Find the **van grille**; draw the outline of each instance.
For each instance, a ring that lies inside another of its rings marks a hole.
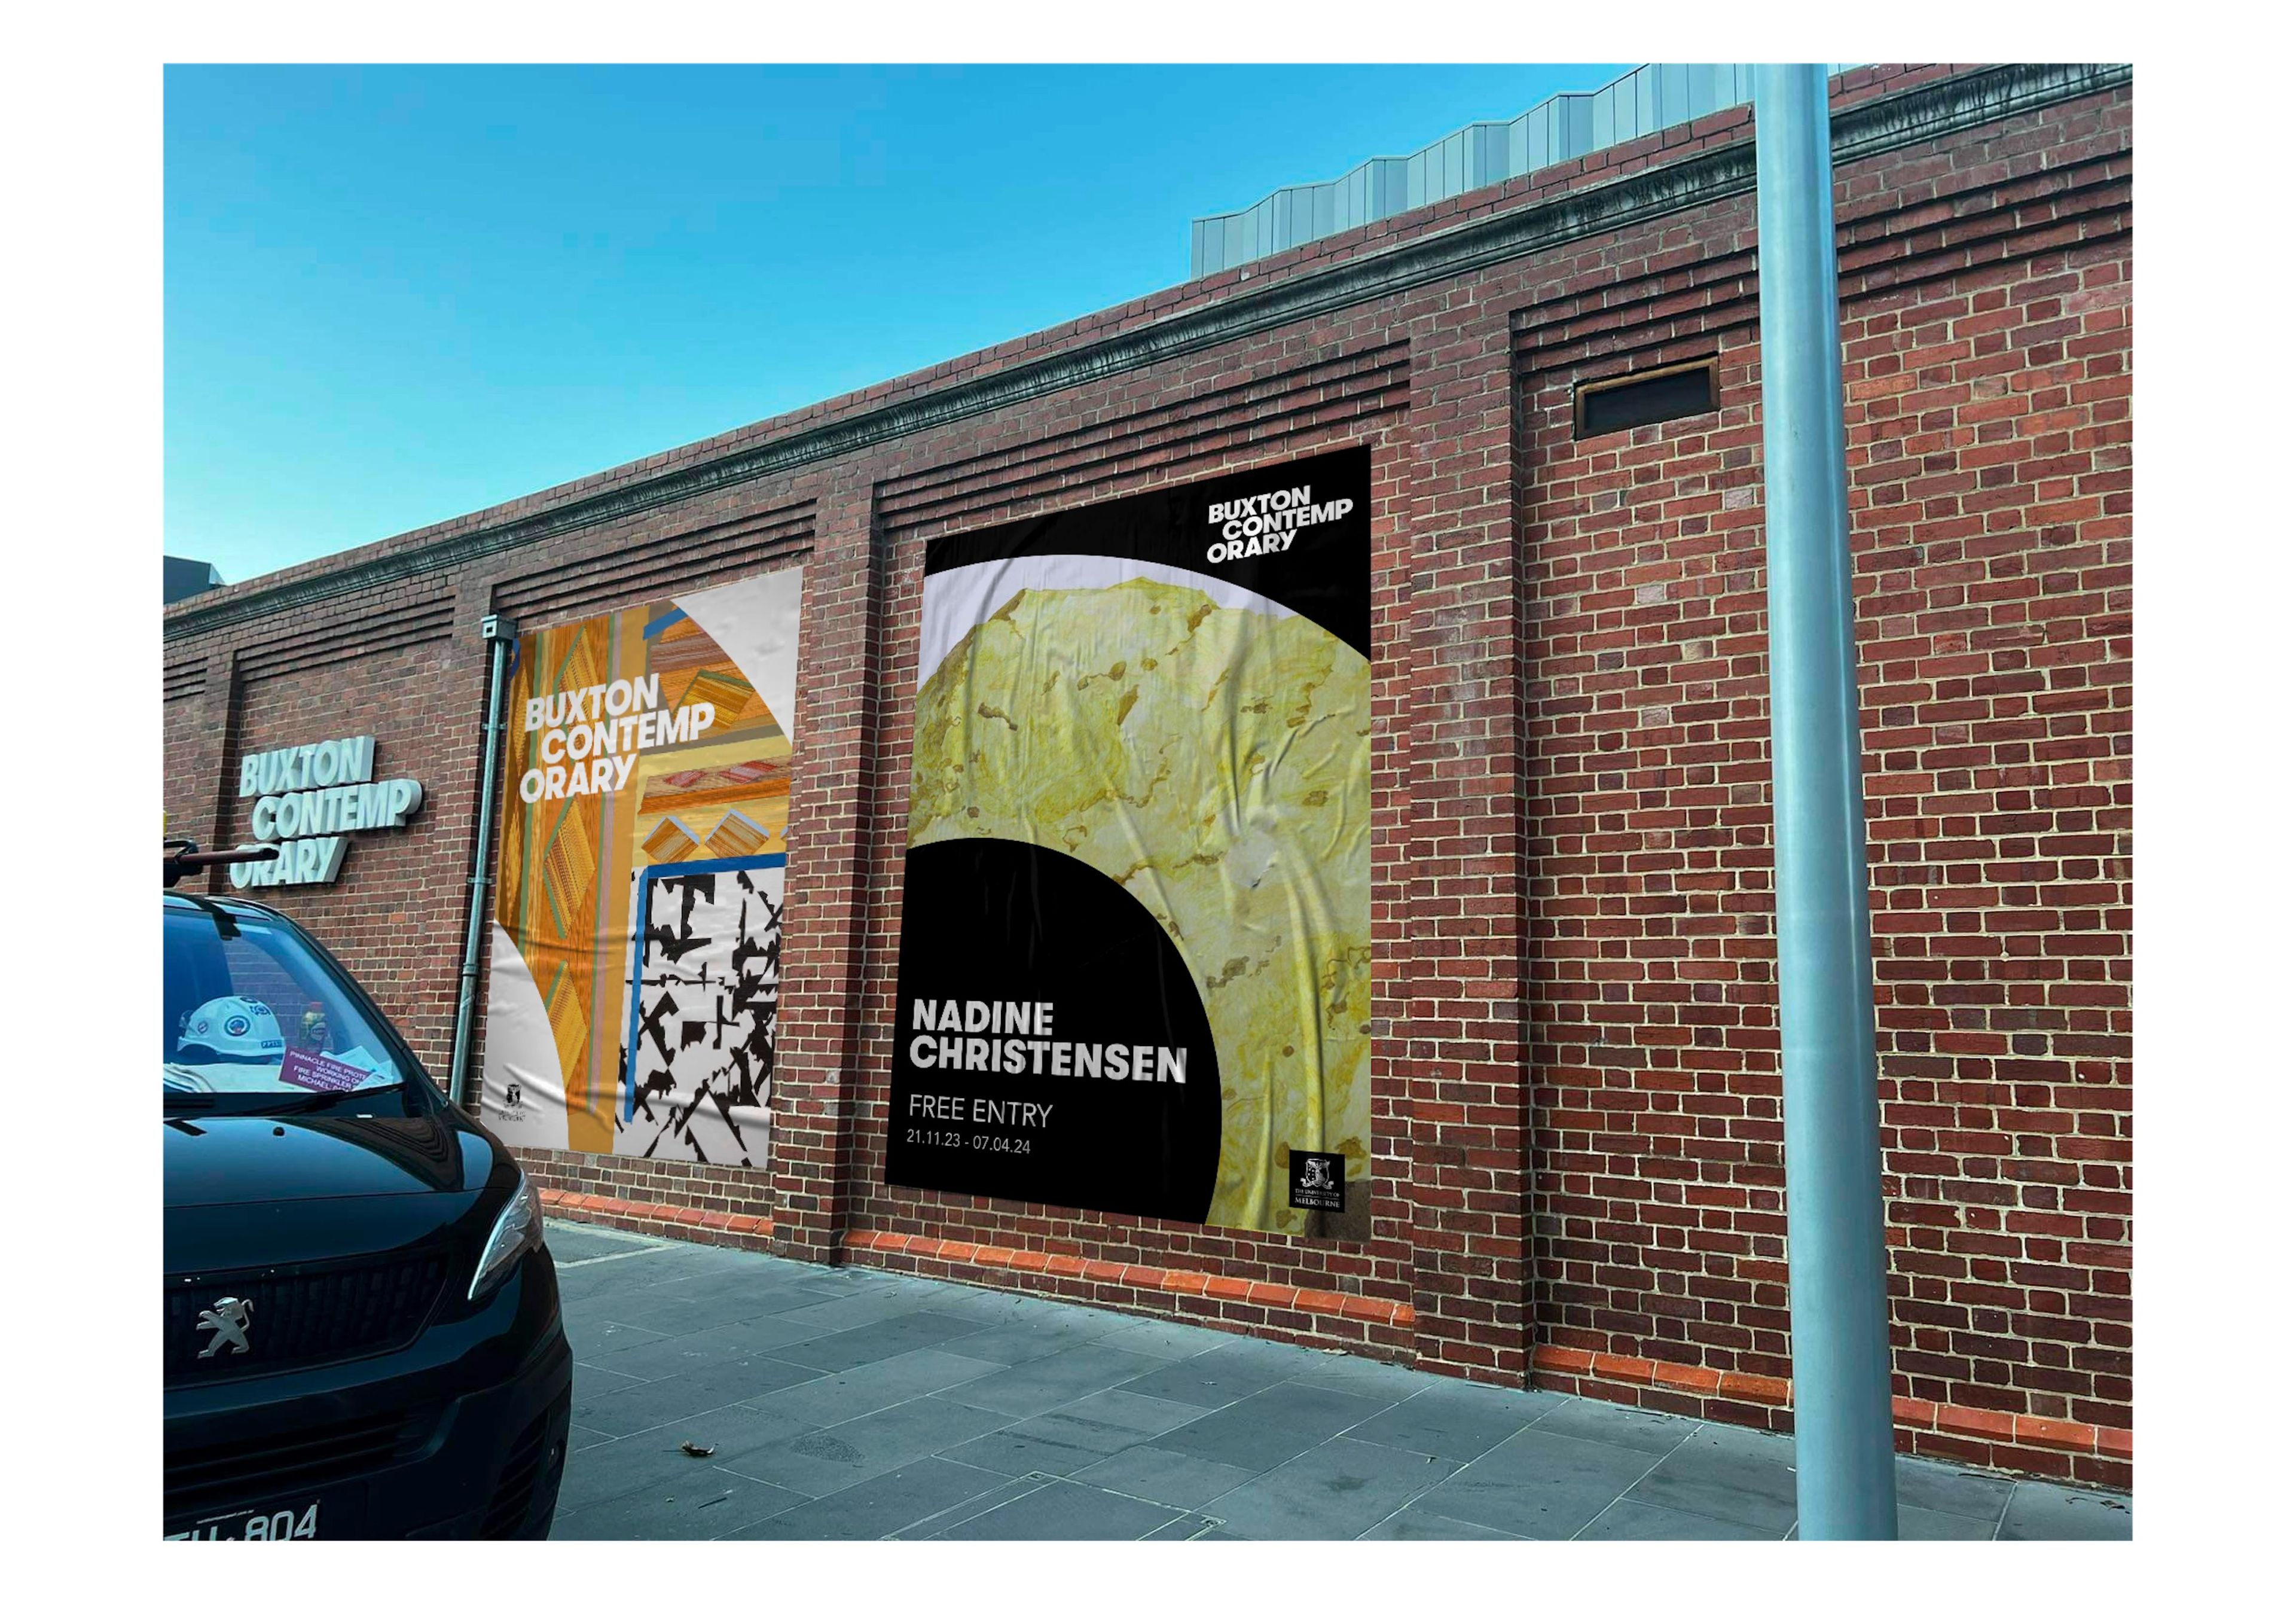
[[[390,1351],[411,1342],[427,1323],[447,1279],[447,1256],[437,1253],[279,1271],[230,1272],[168,1281],[164,1287],[165,1382],[175,1386],[328,1362]],[[215,1332],[201,1328],[202,1315],[226,1296],[252,1303],[246,1328],[248,1352],[240,1354],[227,1340],[202,1359]]]

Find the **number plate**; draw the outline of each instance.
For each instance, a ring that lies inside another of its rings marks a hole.
[[[258,1507],[221,1515],[201,1518],[167,1533],[167,1541],[314,1540],[321,1535],[321,1505],[318,1500],[293,1501],[282,1507]]]

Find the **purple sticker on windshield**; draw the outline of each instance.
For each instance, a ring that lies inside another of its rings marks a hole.
[[[314,1091],[347,1090],[370,1079],[370,1071],[299,1049],[289,1048],[284,1052],[279,1079],[283,1082]]]

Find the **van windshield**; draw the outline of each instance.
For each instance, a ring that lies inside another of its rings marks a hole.
[[[163,1084],[167,1102],[231,1112],[261,1110],[291,1114],[343,1103],[359,1112],[406,1113],[411,1079],[421,1073],[391,1041],[363,998],[347,989],[296,931],[285,925],[217,903],[163,904]]]

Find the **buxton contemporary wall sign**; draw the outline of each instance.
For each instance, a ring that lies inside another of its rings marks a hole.
[[[239,797],[254,799],[249,821],[258,844],[275,844],[280,855],[268,862],[233,863],[228,869],[234,888],[334,883],[340,872],[349,834],[401,827],[422,808],[424,789],[412,777],[375,777],[375,742],[369,735],[314,742],[257,753],[241,760]]]

